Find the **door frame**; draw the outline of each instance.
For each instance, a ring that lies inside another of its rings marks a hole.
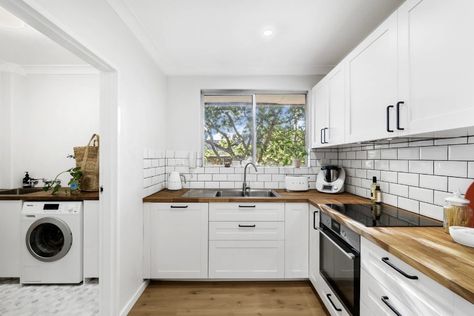
[[[0,0],[0,5],[13,14],[66,49],[73,53],[98,70],[100,74],[100,104],[99,108],[100,118],[101,151],[100,156],[100,186],[106,189],[100,193],[99,240],[99,275],[100,315],[119,315],[118,301],[119,295],[117,283],[119,278],[117,258],[118,254],[117,242],[118,238],[118,216],[116,210],[118,206],[117,192],[118,188],[117,182],[118,162],[118,122],[119,118],[117,82],[117,71],[110,63],[88,48],[70,34],[74,34],[45,10],[37,5],[33,6],[23,0]]]

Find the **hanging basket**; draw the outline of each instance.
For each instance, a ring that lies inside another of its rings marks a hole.
[[[76,166],[81,168],[83,175],[80,182],[80,186],[82,191],[87,191],[92,192],[99,191],[99,134],[93,134],[87,146],[79,147],[74,147],[74,154],[76,162]]]

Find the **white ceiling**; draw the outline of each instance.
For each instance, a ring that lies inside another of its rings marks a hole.
[[[324,74],[339,61],[385,18],[398,7],[402,0],[108,0],[167,75],[293,75]],[[269,39],[262,36],[263,30],[268,28],[274,30],[274,35]]]
[[[82,60],[64,48],[41,33],[37,31],[14,16],[7,11],[0,7],[0,63],[10,63],[22,66],[29,65],[81,65],[85,64]]]

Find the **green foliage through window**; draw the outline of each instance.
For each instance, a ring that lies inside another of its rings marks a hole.
[[[219,96],[204,96],[204,136],[205,140],[204,157],[207,164],[213,165],[233,161],[241,162],[253,160],[254,155],[257,164],[269,166],[287,166],[292,164],[294,159],[300,159],[304,164],[307,158],[306,143],[306,95],[280,95],[273,95]],[[256,116],[254,125],[253,112],[253,97],[257,101],[255,110]],[[254,139],[255,138],[256,149],[254,153]]]

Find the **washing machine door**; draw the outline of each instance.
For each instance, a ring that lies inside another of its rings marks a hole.
[[[45,262],[51,262],[59,260],[65,256],[69,251],[72,245],[72,233],[68,225],[61,219],[45,217],[34,222],[29,228],[26,235],[26,246],[31,255],[40,261]]]

